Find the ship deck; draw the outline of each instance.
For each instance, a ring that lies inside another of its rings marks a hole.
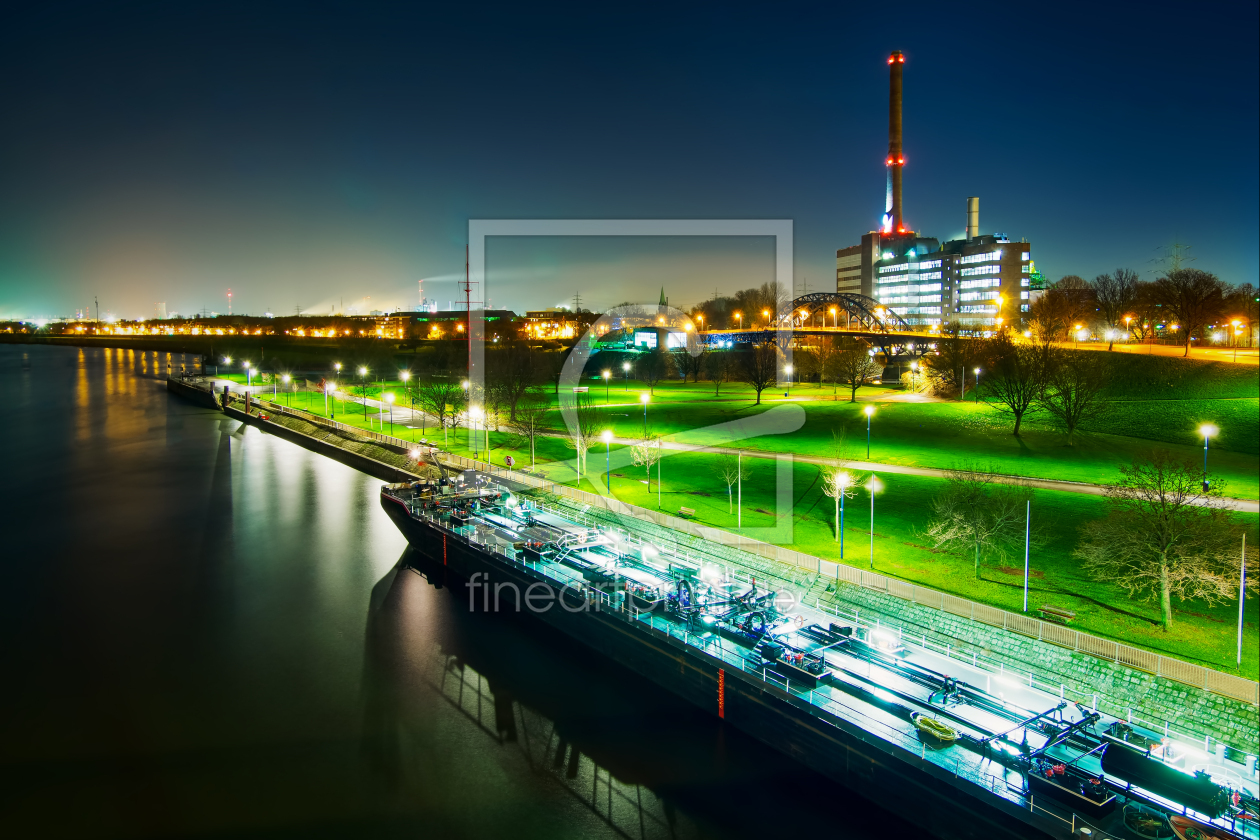
[[[766,584],[711,557],[698,556],[629,524],[619,529],[595,526],[582,513],[529,500],[522,506],[472,512],[458,525],[441,509],[425,509],[401,491],[394,497],[406,504],[411,516],[496,555],[495,559],[596,602],[599,612],[668,639],[718,666],[763,682],[772,694],[824,721],[858,727],[902,760],[927,762],[1058,827],[1065,838],[1087,824],[1097,837],[1125,836],[1119,808],[1108,817],[1085,819],[1061,803],[1029,793],[1024,771],[1017,766],[1022,743],[1037,751],[1047,740],[1037,726],[1017,724],[1060,705],[1062,698],[1013,674],[959,661],[927,638],[916,638],[822,604],[796,604],[768,629],[767,636],[789,650],[823,657],[824,673],[814,676],[764,659],[758,649],[719,627],[689,621],[667,611],[638,609],[622,590],[641,592],[639,604],[666,596],[681,578],[693,579],[714,591],[737,595]],[[1256,798],[1258,785],[1237,767],[1190,744],[1179,744],[1181,760],[1207,770],[1216,781]],[[1105,775],[1096,754],[1081,756],[1089,748],[1069,741],[1050,748],[1045,757],[1074,765],[1091,776]],[[920,733],[908,716],[912,711],[938,718],[959,732],[961,740],[946,745]],[[1134,801],[1173,813],[1186,812],[1182,805],[1107,776],[1108,785]],[[1215,820],[1188,813],[1246,838],[1260,838],[1256,825],[1226,818]],[[1068,704],[1050,718],[1059,726],[1079,721],[1087,710]],[[966,685],[964,696],[944,700],[941,689],[946,675]],[[517,550],[522,544],[547,542],[551,550],[538,554]],[[845,644],[830,643],[837,631],[852,634]],[[1115,723],[1115,718],[1103,715],[1097,729]],[[596,582],[613,580],[613,591],[605,591]],[[987,750],[965,741],[990,740]],[[1144,733],[1158,741],[1162,733]]]

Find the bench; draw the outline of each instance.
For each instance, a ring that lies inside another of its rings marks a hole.
[[[682,507],[679,509],[678,516],[686,518],[695,518],[695,509],[687,507]]]
[[[1042,615],[1042,619],[1065,625],[1077,617],[1074,611],[1047,605],[1043,605],[1036,610]]]

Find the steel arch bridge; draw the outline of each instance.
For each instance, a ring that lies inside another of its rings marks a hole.
[[[785,351],[791,342],[810,336],[828,336],[845,335],[860,338],[879,350],[889,359],[918,357],[929,351],[937,336],[911,325],[903,318],[871,297],[852,293],[821,292],[803,295],[782,306],[773,321],[758,329],[714,329],[703,333],[703,341],[710,343],[746,344],[773,341],[780,343]],[[839,325],[841,311],[844,315],[845,325]],[[821,314],[821,324],[816,323]]]
[[[809,322],[821,312],[826,322],[826,316],[843,311],[847,316],[847,325],[851,328],[855,319],[863,332],[899,332],[912,333],[916,330],[899,315],[869,296],[854,293],[820,292],[800,296],[781,308],[777,316],[777,326],[781,329],[796,329],[808,326]]]

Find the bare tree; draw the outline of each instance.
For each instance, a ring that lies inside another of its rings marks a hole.
[[[601,424],[601,415],[594,401],[588,393],[577,393],[572,404],[574,426],[568,429],[567,442],[576,451],[577,471],[579,478],[586,472],[586,457],[589,450],[596,442]]]
[[[1111,405],[1103,396],[1113,371],[1108,358],[1094,352],[1059,349],[1051,349],[1046,376],[1046,382],[1040,400],[1041,405],[1065,433],[1069,445],[1074,444],[1074,435],[1083,424],[1104,414]]]
[[[1154,282],[1154,292],[1161,304],[1177,318],[1185,337],[1185,355],[1187,356],[1195,333],[1217,320],[1225,312],[1225,294],[1228,289],[1215,275],[1198,269],[1184,268],[1168,272]]]
[[[528,443],[531,461],[530,466],[532,471],[536,464],[535,441],[549,429],[546,420],[551,408],[549,399],[537,385],[526,391],[518,400],[514,416],[508,417],[508,429],[518,440]]]
[[[882,368],[874,359],[871,348],[855,339],[846,337],[840,340],[840,345],[832,361],[833,377],[850,388],[850,403],[856,403],[856,391],[861,387],[871,382],[882,374]]]
[[[940,336],[936,344],[936,352],[923,357],[923,374],[931,391],[937,396],[964,399],[966,394],[965,387],[968,371],[975,367],[982,353],[983,343],[980,339],[967,338],[961,335],[961,327],[955,322],[948,322],[941,325]]]
[[[822,338],[816,348],[816,357],[820,388],[828,376],[832,377],[833,385],[833,397],[835,396],[838,384],[835,367],[835,360],[839,352],[839,348],[836,340],[829,336]]]
[[[979,579],[982,553],[995,553],[1003,559],[1022,548],[1026,532],[1028,503],[1033,498],[1033,490],[1025,484],[1000,482],[992,472],[983,472],[971,467],[961,467],[948,470],[945,489],[931,502],[931,517],[924,534],[936,547],[964,555],[973,553],[975,577]],[[1029,528],[1028,532],[1032,545],[1040,545],[1044,540],[1043,531]]]
[[[1102,317],[1108,328],[1108,351],[1112,350],[1114,345],[1114,335],[1121,327],[1124,317],[1131,314],[1136,301],[1141,282],[1137,273],[1129,269],[1120,268],[1111,274],[1103,274],[1096,277],[1091,285],[1098,312]]]
[[[1054,283],[1050,284],[1042,295],[1030,306],[1029,319],[1037,323],[1044,337],[1062,340],[1078,326],[1083,326],[1093,321],[1095,310],[1093,291],[1089,283],[1075,275],[1067,275]]]
[[[698,351],[694,356],[690,351],[691,347],[679,348],[673,351],[674,362],[677,369],[682,375],[684,384],[690,374],[697,384],[705,367],[705,362],[710,352],[707,345],[697,343]],[[689,345],[693,342],[689,340]]]
[[[841,529],[840,512],[841,500],[854,497],[856,487],[862,479],[853,475],[847,469],[852,460],[851,448],[844,430],[833,430],[828,461],[821,469],[822,488],[825,495],[835,501],[835,540],[839,542]]]
[[[1229,600],[1237,590],[1237,555],[1231,552],[1239,537],[1221,499],[1222,483],[1205,490],[1203,470],[1197,460],[1158,448],[1121,469],[1121,480],[1107,488],[1108,515],[1083,527],[1083,540],[1074,553],[1095,577],[1114,582],[1134,596],[1159,603],[1163,628],[1167,632],[1173,624],[1172,599],[1199,599],[1211,604]]]
[[[715,384],[715,396],[720,396],[720,386],[732,378],[734,368],[731,351],[727,350],[717,350],[706,354],[705,367],[706,376]]]
[[[649,386],[649,393],[654,393],[654,388],[657,383],[671,374],[673,367],[673,359],[671,354],[663,348],[658,347],[640,355],[638,359],[637,372],[640,380]]]
[[[1235,287],[1226,297],[1226,305],[1230,319],[1238,319],[1240,326],[1245,324],[1247,333],[1247,346],[1253,346],[1254,325],[1257,319],[1257,313],[1260,308],[1260,294],[1252,283],[1248,282]],[[1233,342],[1238,343],[1237,329],[1233,337]]]
[[[660,436],[653,436],[638,442],[631,447],[632,463],[636,466],[645,467],[649,494],[651,489],[651,478],[650,474],[652,466],[659,464],[662,454],[662,449]]]
[[[742,481],[747,480],[750,476],[750,470],[748,464],[744,463],[738,455],[728,452],[720,455],[718,459],[718,473],[722,478],[728,490],[728,513],[733,513],[733,489]]]
[[[526,342],[510,341],[491,347],[486,354],[487,382],[487,401],[498,407],[506,408],[509,420],[513,419],[519,402],[538,381],[538,373],[535,369],[533,352]]]
[[[1008,331],[1003,331],[987,341],[986,352],[988,364],[981,390],[986,402],[1001,411],[1011,414],[1014,418],[1013,436],[1019,436],[1022,423],[1025,417],[1039,410],[1053,362],[1049,343],[1014,343]]]
[[[418,384],[417,401],[421,409],[435,418],[443,430],[444,443],[448,443],[448,429],[454,425],[456,419],[465,408],[467,401],[467,392],[454,376],[447,378],[433,377]]]
[[[738,371],[740,380],[752,387],[756,393],[756,405],[760,404],[762,391],[777,383],[780,360],[779,350],[774,341],[767,341],[755,345],[739,354]]]

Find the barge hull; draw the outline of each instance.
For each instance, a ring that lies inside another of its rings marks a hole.
[[[892,745],[847,720],[834,723],[810,713],[801,700],[746,673],[725,668],[721,704],[719,710],[719,665],[697,654],[682,641],[642,624],[638,626],[592,608],[572,611],[555,602],[548,611],[533,611],[534,616],[602,655],[611,657],[631,670],[701,708],[714,713],[742,731],[943,840],[1036,840],[1068,837],[1066,824],[1060,831],[1048,819]],[[521,593],[542,578],[425,520],[413,518],[404,503],[382,493],[382,506],[418,554],[466,581],[476,578],[480,585],[514,584]],[[511,611],[517,606],[511,598],[498,603]],[[478,589],[474,599],[479,603],[487,592]]]

